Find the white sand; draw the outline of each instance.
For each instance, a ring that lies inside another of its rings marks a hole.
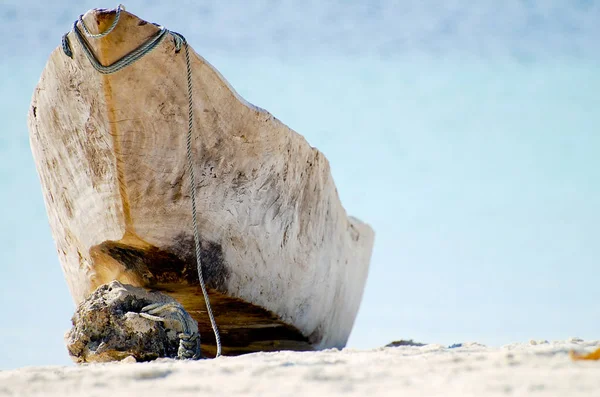
[[[173,396],[324,396],[335,395],[358,396],[479,396],[512,395],[557,396],[600,396],[600,361],[572,361],[568,354],[569,350],[590,351],[600,346],[600,341],[587,342],[573,339],[565,342],[513,344],[498,348],[490,348],[474,343],[451,349],[438,345],[386,348],[364,351],[348,349],[306,353],[283,352],[275,353],[261,353],[215,360],[187,361],[166,360],[149,363],[115,363],[68,367],[32,367],[0,372],[0,395],[19,396]]]

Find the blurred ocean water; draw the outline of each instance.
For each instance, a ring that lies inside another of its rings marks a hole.
[[[180,1],[175,5],[165,2],[137,0],[125,3],[128,11],[184,34],[195,50],[212,63],[244,98],[266,109],[301,134],[328,156],[342,201],[349,212],[370,223],[376,231],[376,245],[363,302],[349,346],[364,348],[381,346],[394,339],[407,338],[446,344],[470,340],[497,345],[530,338],[565,339],[571,336],[598,338],[600,293],[593,283],[598,278],[600,206],[600,55],[600,1],[484,1],[468,3],[456,1]],[[78,15],[93,7],[116,7],[112,3],[87,1],[58,1],[49,6],[33,1],[2,0],[0,7],[0,120],[0,299],[5,311],[0,337],[0,368],[69,362],[61,339],[74,309],[54,249],[28,141],[26,117],[31,95],[47,58]]]

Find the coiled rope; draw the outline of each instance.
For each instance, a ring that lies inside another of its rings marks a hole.
[[[149,53],[159,45],[169,33],[173,37],[177,54],[184,46],[187,72],[188,106],[188,127],[186,144],[188,168],[190,176],[190,187],[192,211],[192,217],[196,259],[199,281],[214,334],[217,348],[216,357],[221,356],[221,342],[219,333],[211,307],[208,294],[202,272],[201,261],[201,244],[197,225],[196,188],[192,150],[192,138],[194,123],[192,73],[189,51],[189,46],[184,36],[157,25],[160,29],[158,33],[134,50],[110,65],[102,65],[95,56],[84,35],[90,38],[101,38],[112,32],[118,23],[124,5],[119,5],[116,10],[116,15],[114,21],[106,31],[96,34],[92,34],[85,25],[82,14],[74,23],[72,30],[83,49],[85,54],[93,67],[101,74],[112,74],[132,64]],[[69,41],[69,32],[62,36],[62,49],[68,57],[73,58],[73,53]],[[83,27],[83,35],[79,28],[78,23]],[[186,345],[189,341],[184,341]]]

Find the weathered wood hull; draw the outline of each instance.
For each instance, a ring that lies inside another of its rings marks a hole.
[[[203,270],[223,335],[224,352],[231,354],[257,350],[344,347],[352,328],[365,285],[373,242],[373,232],[368,226],[347,215],[340,202],[326,158],[299,135],[265,111],[243,101],[211,65],[191,50],[195,122],[193,153],[197,185],[198,225],[202,243]],[[190,183],[186,162],[186,141],[188,115],[185,51],[176,52],[172,38],[165,39],[153,52],[117,73],[103,76],[93,68],[71,33],[72,60],[59,47],[52,53],[33,96],[28,119],[31,145],[59,258],[74,301],[79,303],[100,285],[113,280],[168,292],[182,303],[198,322],[205,349],[211,350],[212,337],[198,287],[191,220]],[[104,38],[89,41],[99,61],[106,65],[122,57],[157,32],[158,28],[124,11],[115,30]],[[83,17],[90,29],[104,30],[114,19],[114,10],[91,10]]]

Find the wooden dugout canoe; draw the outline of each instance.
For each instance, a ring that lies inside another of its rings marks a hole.
[[[238,354],[251,351],[343,347],[348,339],[363,294],[374,237],[371,227],[347,215],[341,204],[325,157],[296,133],[267,112],[248,103],[233,90],[217,70],[190,48],[194,105],[194,126],[192,148],[197,187],[196,194],[203,272],[222,339],[224,354]],[[185,51],[177,52],[172,37],[165,39],[149,54],[114,74],[101,74],[92,67],[73,31],[67,36],[74,58],[67,57],[60,46],[51,55],[33,95],[28,119],[31,145],[59,258],[75,304],[89,296],[98,286],[114,280],[164,292],[177,299],[198,322],[205,354],[214,354],[214,340],[197,281],[190,197],[190,181],[186,164],[186,133],[189,125]],[[122,10],[117,26],[105,37],[88,40],[90,48],[102,65],[112,64],[158,33],[159,27]],[[104,32],[115,20],[116,10],[93,9],[82,17],[91,31]]]

